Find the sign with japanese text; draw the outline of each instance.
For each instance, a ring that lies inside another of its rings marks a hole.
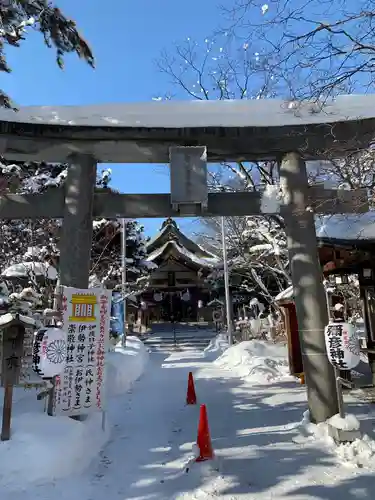
[[[104,410],[105,386],[105,354],[108,350],[111,309],[111,292],[104,289],[95,288],[86,290],[69,287],[62,287],[62,316],[63,328],[67,333],[67,348],[66,365],[63,373],[55,378],[55,390],[53,410],[53,415],[65,415],[70,416],[87,414]]]
[[[61,374],[65,367],[67,354],[67,337],[66,333],[63,329],[51,326],[40,329],[36,334],[35,338],[33,358],[33,367],[35,372],[43,379],[53,378],[53,377]]]
[[[20,380],[19,385],[27,389],[44,387],[44,382],[42,378],[37,375],[33,369],[34,355],[33,349],[34,347],[34,341],[35,333],[33,328],[26,328],[25,333],[23,345],[23,356],[21,362],[21,369]]]
[[[360,361],[360,346],[358,336],[355,327],[348,323],[332,322],[327,325],[325,329],[325,337],[326,349],[329,360],[332,365],[341,370],[350,370],[356,367]]]
[[[17,385],[20,379],[22,358],[23,354],[23,341],[25,332],[25,328],[21,325],[11,325],[3,330],[2,355],[1,386],[5,387],[7,385]]]
[[[33,327],[27,328],[27,326],[24,330],[22,350],[23,348],[23,352],[17,360],[13,357],[8,358],[8,365],[13,363],[13,365],[17,365],[17,370],[19,367],[19,372],[15,380],[15,385],[25,388],[29,388],[44,387],[44,382],[40,377],[36,377],[32,367],[33,365],[33,347],[34,331]],[[0,329],[0,383],[2,386],[2,373],[4,365],[3,348],[4,329]],[[12,340],[12,347],[16,343]]]

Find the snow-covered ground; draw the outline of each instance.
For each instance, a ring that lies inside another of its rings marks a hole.
[[[124,395],[142,374],[148,361],[148,353],[141,341],[134,337],[128,337],[126,349],[117,346],[114,352],[109,353],[107,357],[109,409],[109,420],[106,415],[103,422],[103,414],[93,414],[83,422],[63,417],[50,417],[44,412],[45,401],[36,401],[37,390],[15,389],[13,411],[11,440],[7,442],[0,442],[0,490],[29,490],[30,485],[44,483],[52,479],[65,478],[85,471],[109,439],[111,426],[110,418],[112,406],[117,403],[117,399],[113,400],[113,396]],[[0,411],[3,398],[1,390]]]
[[[108,419],[111,424],[111,434],[105,447],[84,472],[78,471],[67,479],[57,479],[43,485],[31,485],[23,491],[10,491],[1,487],[1,500],[45,500],[55,498],[62,500],[207,500],[215,498],[230,500],[269,500],[273,499],[314,500],[355,499],[372,498],[375,481],[374,443],[368,438],[355,444],[337,447],[327,438],[325,425],[315,426],[309,423],[304,415],[306,408],[305,388],[286,374],[285,346],[253,341],[227,348],[224,336],[218,336],[204,352],[181,351],[152,354],[146,371],[137,383],[125,394],[119,394],[109,400]],[[213,462],[194,463],[193,458],[198,422],[199,406],[185,406],[187,382],[189,370],[194,373],[198,403],[206,403],[212,440],[216,458]],[[366,433],[371,433],[373,416],[367,405],[348,398],[350,412],[354,413]],[[335,425],[355,425],[356,419],[351,416],[346,424],[335,419]],[[50,441],[51,448],[58,441]],[[85,447],[91,447],[89,438]]]

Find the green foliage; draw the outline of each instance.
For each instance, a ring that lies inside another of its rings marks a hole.
[[[90,47],[81,36],[77,29],[74,21],[65,17],[58,7],[46,0],[14,0],[10,1],[2,1],[0,8],[0,71],[10,73],[11,69],[7,63],[4,47],[8,44],[18,48],[27,36],[27,29],[33,29],[41,33],[47,46],[56,50],[56,61],[61,69],[64,65],[64,55],[74,52],[94,68],[94,58]],[[10,98],[0,88],[0,106],[12,109],[16,109]]]

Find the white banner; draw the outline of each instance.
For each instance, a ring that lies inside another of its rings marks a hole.
[[[325,337],[326,349],[329,360],[332,365],[341,370],[350,370],[356,367],[360,361],[360,344],[356,329],[351,323],[330,322],[325,329]]]
[[[63,373],[56,378],[53,414],[70,416],[87,414],[97,411],[103,411],[105,406],[105,356],[108,350],[111,306],[111,291],[95,288],[86,290],[69,287],[62,287],[63,328],[67,333],[67,353],[66,366]]]

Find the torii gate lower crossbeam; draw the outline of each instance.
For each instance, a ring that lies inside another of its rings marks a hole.
[[[262,193],[256,192],[234,192],[208,193],[208,209],[203,212],[197,204],[185,205],[181,211],[174,210],[171,204],[171,193],[157,194],[119,194],[103,190],[93,193],[92,214],[93,218],[106,218],[110,219],[125,218],[203,217],[236,216],[262,215],[261,208]],[[53,188],[42,194],[7,194],[0,197],[0,219],[34,219],[46,217],[53,218],[63,218],[65,213],[66,195],[66,188]],[[323,214],[365,213],[368,209],[367,193],[365,189],[347,190],[325,189],[318,186],[309,186],[307,190],[307,203],[314,213]],[[84,184],[88,187],[87,180],[89,173],[86,171]],[[82,187],[79,192],[82,198]]]

